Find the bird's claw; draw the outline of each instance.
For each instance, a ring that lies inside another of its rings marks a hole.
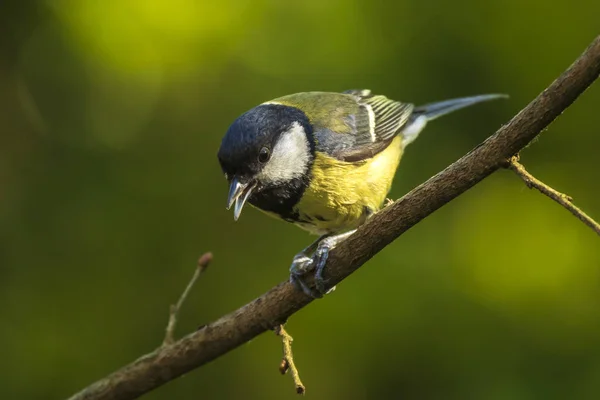
[[[323,273],[329,253],[329,248],[326,246],[318,246],[314,256],[314,261],[316,265],[315,270],[315,284],[316,288],[319,293],[326,293],[325,286],[326,282],[323,277]]]
[[[294,257],[290,270],[290,282],[309,296],[315,298],[320,298],[329,293],[335,290],[335,285],[329,289],[326,289],[327,282],[323,277],[323,273],[326,265],[330,250],[351,235],[356,230],[352,230],[344,233],[333,236],[323,236],[317,241],[305,249]],[[315,289],[311,288],[305,281],[307,274],[314,270],[314,281]],[[307,255],[312,253],[312,256]]]
[[[320,298],[336,289],[334,287],[328,290],[325,289],[326,282],[323,278],[323,271],[328,257],[329,249],[325,246],[319,246],[311,258],[304,253],[300,253],[295,256],[290,267],[290,282],[309,296],[315,298]],[[315,288],[311,288],[305,281],[307,274],[314,270],[315,272]]]
[[[291,265],[290,270],[290,282],[295,285],[297,289],[302,290],[306,294],[314,298],[317,294],[314,290],[310,288],[304,280],[307,273],[314,269],[314,262],[312,258],[303,253],[298,253],[294,258]]]

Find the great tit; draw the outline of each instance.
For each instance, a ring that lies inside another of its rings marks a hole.
[[[320,238],[295,256],[290,269],[290,280],[310,296],[321,297],[325,292],[323,273],[329,251],[353,233],[368,217],[382,208],[405,147],[415,140],[428,122],[448,113],[477,103],[505,97],[499,93],[447,100],[416,107],[411,104],[392,100],[382,95],[374,95],[368,90],[350,90],[343,92],[308,92],[289,95],[266,102],[244,113],[233,122],[223,138],[218,154],[220,165],[230,185],[227,208],[234,207],[234,220],[238,219],[246,201],[267,214],[292,223],[314,234],[319,234]],[[307,273],[314,270],[316,290],[308,286],[304,279]]]

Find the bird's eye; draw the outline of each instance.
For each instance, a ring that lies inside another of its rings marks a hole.
[[[262,147],[260,150],[258,157],[259,162],[264,163],[268,161],[270,157],[270,150],[266,147]]]

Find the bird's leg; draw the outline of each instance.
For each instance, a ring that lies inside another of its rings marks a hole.
[[[328,291],[325,290],[325,282],[322,276],[330,250],[331,250],[341,242],[351,235],[355,230],[336,235],[323,235],[316,241],[295,256],[290,269],[290,281],[294,284],[306,294],[314,298],[319,298],[335,289],[335,286]],[[316,290],[310,288],[304,280],[306,274],[315,269],[315,282]]]
[[[327,259],[330,251],[356,231],[356,229],[340,234],[326,237],[318,243],[313,259],[316,263],[315,278],[315,283],[316,289],[321,295],[329,293],[331,291],[335,290],[335,286],[328,291],[325,291],[325,286],[326,282],[323,278],[323,272],[326,265]]]
[[[314,298],[317,297],[322,297],[318,293],[314,292],[304,281],[303,277],[309,272],[314,269],[314,262],[312,255],[316,250],[321,240],[325,239],[329,235],[323,235],[295,256],[290,267],[290,282],[294,284],[297,288],[301,290],[306,294]]]

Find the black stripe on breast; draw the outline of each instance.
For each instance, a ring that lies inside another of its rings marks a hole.
[[[299,202],[308,184],[308,176],[297,178],[287,182],[280,184],[276,187],[266,188],[258,191],[250,197],[249,202],[253,205],[263,210],[277,214],[283,219],[289,222],[299,222],[299,213],[294,210],[294,206]]]

